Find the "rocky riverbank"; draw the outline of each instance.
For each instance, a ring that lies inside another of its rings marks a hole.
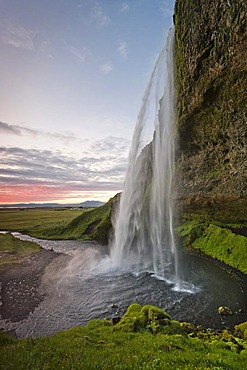
[[[0,298],[1,305],[0,306],[0,314],[2,319],[11,320],[12,322],[16,322],[26,318],[39,304],[43,300],[44,295],[39,289],[45,268],[56,258],[62,257],[61,255],[52,251],[41,249],[38,253],[34,253],[23,258],[22,262],[18,264],[10,264],[1,268],[0,273],[0,281],[1,285]]]

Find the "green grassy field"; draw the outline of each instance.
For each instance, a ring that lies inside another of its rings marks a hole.
[[[40,236],[44,233],[50,228],[59,226],[64,227],[68,225],[73,219],[80,215],[87,210],[79,209],[41,208],[37,208],[33,209],[0,209],[0,230],[9,231],[16,231],[29,234],[35,236]]]
[[[82,210],[84,209],[50,208],[37,208],[31,209],[25,208],[27,209],[0,209],[0,230],[7,230],[24,231],[34,229],[38,230],[42,230],[51,226],[59,224],[64,226],[68,224],[71,220],[80,215],[89,209]]]
[[[4,334],[0,335],[0,354],[1,358],[0,369],[8,370],[59,369],[81,369],[85,370],[92,369],[111,370],[115,369],[136,370],[164,369],[168,370],[183,369],[205,370],[209,369],[220,370],[241,370],[246,369],[247,359],[247,344],[242,330],[243,324],[234,335],[226,331],[214,333],[203,331],[197,331],[188,324],[178,322],[173,320],[163,311],[155,307],[146,305],[142,307],[136,304],[132,304],[118,324],[112,325],[110,320],[91,320],[86,327],[76,327],[56,334],[47,338],[17,340],[8,337]]]
[[[110,215],[112,207],[112,201],[109,202],[100,207],[80,209],[41,208],[29,209],[4,209],[0,210],[0,231],[17,231],[34,237],[46,239],[73,239],[94,240],[107,245],[109,233],[111,226]]]

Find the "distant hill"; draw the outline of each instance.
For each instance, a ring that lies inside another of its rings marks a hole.
[[[98,207],[104,204],[105,204],[105,202],[90,200],[88,201],[87,201],[80,203],[79,207],[80,206],[85,207]]]
[[[7,204],[0,204],[0,208],[34,208],[41,207],[39,208],[56,207],[97,207],[101,206],[106,203],[100,201],[90,200],[77,204],[69,204],[49,203],[42,203],[44,204],[38,203],[27,203]]]

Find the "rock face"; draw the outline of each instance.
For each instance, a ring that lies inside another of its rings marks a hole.
[[[184,199],[197,197],[212,198],[221,200],[247,197],[247,154],[247,102],[247,4],[246,0],[176,0],[174,20],[175,25],[176,43],[177,90],[178,98],[178,138],[180,151],[177,158],[177,187],[178,197]]]

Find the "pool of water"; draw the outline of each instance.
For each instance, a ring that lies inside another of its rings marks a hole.
[[[114,267],[111,262],[107,249],[97,244],[78,241],[56,241],[40,240],[19,234],[13,233],[16,237],[37,242],[44,248],[71,255],[66,265],[60,263],[60,258],[56,259],[49,265],[44,273],[40,289],[45,293],[45,298],[33,312],[24,320],[14,323],[4,320],[0,320],[0,326],[6,330],[14,330],[19,337],[31,336],[33,337],[49,335],[61,330],[78,325],[85,325],[91,318],[110,318],[122,316],[129,304],[136,302],[142,305],[146,303],[156,305],[167,311],[174,319],[191,322],[209,328],[225,328],[247,320],[247,287],[231,277],[231,275],[207,259],[185,253],[180,256],[182,282],[179,287],[170,281],[155,277],[147,267],[138,270],[131,264],[121,269]],[[218,316],[217,309],[222,305],[230,307],[234,314],[230,316]]]

